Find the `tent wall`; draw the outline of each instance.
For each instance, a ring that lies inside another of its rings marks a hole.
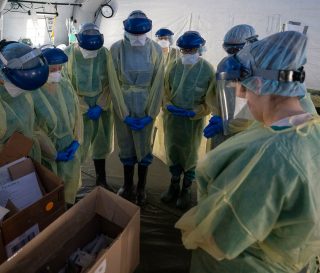
[[[108,48],[114,42],[123,37],[123,27],[122,22],[132,10],[139,9],[143,10],[153,22],[153,29],[149,35],[153,38],[156,30],[161,27],[169,27],[175,34],[175,40],[185,31],[190,29],[199,31],[207,41],[207,51],[205,56],[215,67],[226,54],[221,47],[224,35],[228,29],[237,24],[245,23],[250,24],[255,27],[260,38],[267,36],[280,30],[282,24],[288,21],[299,21],[309,26],[308,35],[309,39],[308,50],[308,62],[306,66],[307,77],[306,82],[308,88],[316,89],[320,90],[320,82],[317,73],[320,69],[320,19],[320,0],[267,0],[243,0],[239,1],[235,0],[226,0],[222,1],[212,0],[164,0],[160,1],[140,0],[120,0],[117,15],[110,19],[102,19],[100,27],[105,37],[105,44]]]

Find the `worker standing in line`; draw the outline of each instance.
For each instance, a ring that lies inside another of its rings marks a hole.
[[[191,186],[195,178],[195,169],[198,158],[198,152],[202,136],[202,132],[204,125],[204,119],[213,109],[215,90],[215,81],[213,68],[207,61],[200,57],[201,48],[205,45],[205,41],[197,31],[186,31],[177,41],[177,45],[180,49],[182,55],[178,60],[170,64],[166,72],[165,81],[165,90],[163,110],[164,143],[170,172],[172,176],[170,185],[167,191],[162,194],[161,199],[163,202],[168,203],[175,201],[178,208],[185,209],[191,204]],[[180,179],[183,174],[183,180],[182,187],[180,190]]]
[[[92,156],[95,168],[96,176],[96,184],[104,187],[109,190],[113,190],[106,180],[106,156],[112,152],[113,146],[113,118],[108,78],[107,64],[108,50],[103,46],[104,40],[103,36],[96,25],[91,23],[87,23],[82,25],[78,34],[76,34],[78,42],[71,45],[65,51],[69,60],[65,67],[64,71],[69,78],[78,97],[80,105],[80,110],[82,114],[84,127],[83,142],[80,148],[81,152],[81,161],[84,162],[88,155]]]
[[[306,62],[307,37],[303,34],[293,31],[287,31],[272,35],[245,47],[234,56],[229,57],[217,73],[217,80],[223,78],[234,82],[236,95],[248,101],[248,106],[253,116],[259,123],[253,128],[246,130],[227,140],[207,154],[206,158],[197,165],[198,204],[181,217],[175,226],[182,231],[182,239],[186,248],[193,250],[190,273],[206,272],[233,273],[285,273],[300,272],[320,250],[319,198],[320,188],[318,173],[320,158],[319,146],[320,130],[320,117],[304,111],[299,100],[306,94],[304,66]]]
[[[148,166],[153,162],[152,147],[154,121],[158,114],[160,109],[163,94],[164,74],[164,61],[161,47],[155,42],[147,38],[147,34],[152,28],[152,22],[143,11],[137,10],[130,13],[127,19],[123,22],[125,31],[124,38],[112,45],[110,49],[109,68],[109,77],[110,87],[115,118],[115,126],[119,148],[120,149],[119,156],[124,168],[124,183],[118,192],[119,195],[130,200],[135,199],[136,203],[141,206],[146,203],[146,188]],[[138,182],[135,195],[133,179],[135,164],[138,163]]]

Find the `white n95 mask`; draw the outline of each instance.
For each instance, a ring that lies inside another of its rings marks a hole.
[[[184,54],[181,56],[182,64],[185,65],[193,65],[198,62],[199,58],[199,53],[194,53],[196,54]]]
[[[10,95],[12,97],[16,97],[25,92],[27,91],[22,89],[21,89],[13,84],[9,81],[5,81],[4,84],[4,86],[7,91]]]
[[[146,34],[138,35],[134,35],[130,33],[126,32],[125,35],[129,40],[132,47],[133,46],[144,46],[146,42],[147,36]]]
[[[236,97],[235,102],[234,119],[239,119],[254,120],[254,119],[248,107],[247,103],[247,99],[245,98]]]
[[[91,50],[93,51],[89,50],[91,51],[82,48],[80,47],[79,47],[84,59],[96,58],[95,57],[97,56],[98,50]]]
[[[53,72],[49,73],[49,76],[47,82],[50,83],[59,83],[61,79],[61,71],[55,71],[57,72]]]
[[[166,40],[159,40],[158,43],[162,48],[169,48],[170,44],[170,41]]]

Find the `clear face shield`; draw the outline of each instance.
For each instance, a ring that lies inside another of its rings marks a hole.
[[[223,127],[224,135],[227,135],[235,133],[236,124],[240,125],[241,124],[246,124],[250,121],[254,119],[248,107],[247,103],[247,99],[245,98],[245,94],[241,94],[236,90],[240,89],[236,87],[241,83],[233,80],[227,80],[221,79],[217,80],[218,104],[220,108],[221,112],[221,116],[223,121]],[[239,127],[239,131],[241,130]]]
[[[216,78],[217,82],[218,104],[221,110],[221,116],[223,120],[224,134],[227,135],[231,133],[235,133],[241,131],[246,128],[246,122],[248,125],[250,121],[254,119],[249,109],[245,95],[247,92],[241,92],[241,82],[246,79],[252,77],[261,77],[262,79],[280,82],[298,82],[303,83],[305,79],[305,72],[303,66],[295,70],[267,70],[258,68],[254,66],[254,62],[252,60],[250,67],[246,64],[241,63],[236,56],[229,56],[222,60],[219,64],[217,68]]]

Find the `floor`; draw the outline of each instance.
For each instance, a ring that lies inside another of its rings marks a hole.
[[[148,203],[141,211],[141,243],[140,264],[135,273],[158,273],[162,272],[171,273],[185,273],[189,272],[191,252],[186,250],[182,245],[180,231],[174,228],[175,223],[183,213],[180,209],[175,208],[174,204],[167,206],[160,201],[160,195],[168,187],[170,180],[170,175],[165,164],[156,158],[155,159],[149,169],[147,184]],[[122,166],[117,155],[117,151],[114,151],[107,159],[106,166],[108,182],[116,190],[122,185],[123,179],[123,173]],[[95,173],[93,165],[90,160],[82,167],[83,185],[94,185],[95,181]],[[193,185],[193,203],[195,203],[196,196],[195,189]]]

